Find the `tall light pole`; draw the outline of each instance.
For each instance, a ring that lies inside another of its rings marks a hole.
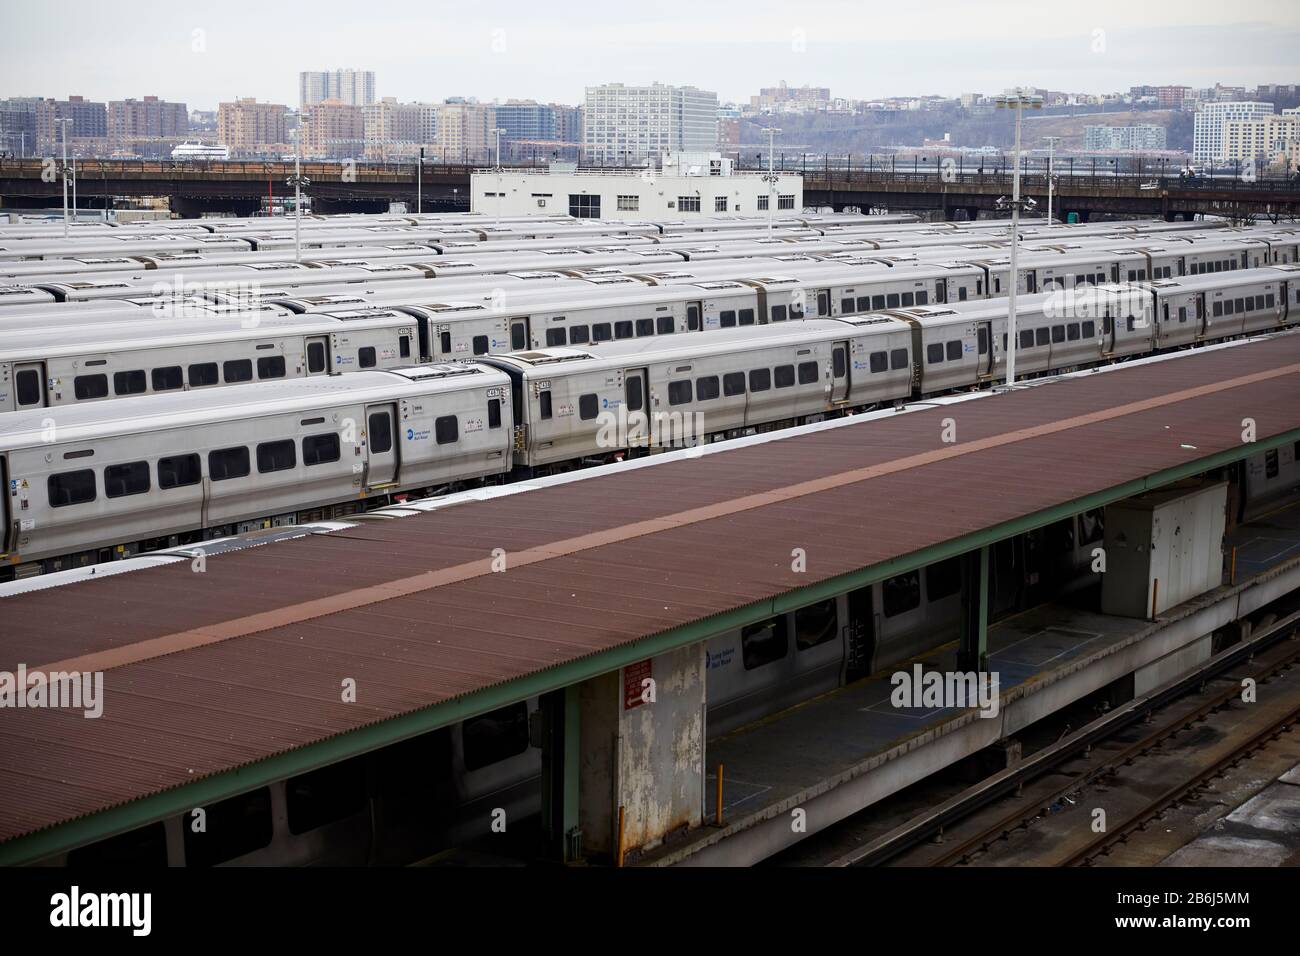
[[[1053,222],[1053,197],[1054,175],[1054,146],[1061,141],[1061,137],[1049,136],[1044,139],[1048,143],[1049,152],[1047,181],[1048,179],[1047,226],[1051,226]]]
[[[75,149],[71,161],[72,206],[72,214],[75,220],[77,214],[77,178],[75,160],[76,160]]]
[[[417,214],[422,214],[422,180],[424,157],[424,147],[420,146],[418,155],[417,178]]]
[[[501,135],[507,131],[499,127],[492,130],[496,143],[496,161],[495,166],[497,186],[494,207],[494,228],[499,226],[499,218],[501,202],[503,198],[502,187],[501,144]]]
[[[61,124],[62,144],[63,200],[63,219],[64,223],[63,236],[67,240],[69,232],[68,189],[67,128],[67,124],[71,122],[71,118],[54,119],[56,123]]]
[[[301,213],[302,187],[311,183],[301,175],[301,142],[302,130],[304,122],[300,114],[298,123],[294,130],[295,146],[295,168],[294,175],[288,179],[288,184],[293,186],[295,191],[295,261],[301,261]]]
[[[773,229],[773,210],[776,199],[776,188],[777,178],[774,173],[774,137],[782,132],[781,128],[768,127],[761,130],[769,136],[769,151],[768,174],[763,178],[768,184],[769,189],[768,216],[768,234],[770,239]]]
[[[1007,339],[1007,361],[1006,384],[1010,387],[1015,383],[1015,360],[1017,344],[1016,313],[1016,300],[1018,285],[1018,237],[1019,215],[1021,207],[1020,187],[1021,118],[1024,108],[1042,108],[1042,97],[1030,93],[1022,88],[1015,88],[996,98],[996,108],[1014,109],[1015,113],[1015,123],[1013,169],[1013,195],[1009,204],[1003,196],[998,199],[999,208],[1004,208],[1009,205],[1012,213]]]

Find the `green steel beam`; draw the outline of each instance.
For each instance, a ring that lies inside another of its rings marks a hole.
[[[898,557],[678,627],[390,719],[384,720],[245,765],[11,840],[0,845],[0,866],[30,863],[165,818],[390,745],[533,696],[558,690],[632,663],[678,648],[940,561],[1170,483],[1243,460],[1300,439],[1300,428],[1209,456]]]

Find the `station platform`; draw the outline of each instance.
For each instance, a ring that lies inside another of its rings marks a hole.
[[[820,595],[889,577],[1300,439],[1300,334],[1281,334],[1030,383],[1007,392],[962,396],[601,468],[574,475],[395,509],[397,513],[279,536],[277,543],[215,553],[197,568],[189,550],[135,562],[127,573],[81,571],[58,582],[22,582],[0,599],[0,670],[102,672],[106,706],[98,719],[48,707],[0,711],[0,862],[27,862],[428,732],[515,702],[567,688],[820,599]],[[1024,703],[1004,703],[998,722],[969,717],[979,734],[1004,736],[1008,720],[1027,720],[1050,668],[1085,668],[1096,655],[1140,643],[1141,635],[1083,620],[1042,640],[1021,641],[1046,627],[1027,618],[994,642]],[[864,687],[825,703],[872,722],[875,748],[904,738],[913,749],[944,738],[917,723],[943,715],[889,716],[870,709],[886,694]],[[835,772],[827,762],[781,784],[777,769],[738,770],[737,781],[768,787],[767,805]],[[354,702],[340,699],[343,678],[361,690]],[[791,547],[807,549],[806,568],[792,567]],[[1252,420],[1254,442],[1242,437],[1245,418]]]
[[[723,766],[723,826],[706,827],[643,860],[648,865],[739,865],[756,863],[802,838],[791,833],[789,813],[802,808],[806,836],[1018,731],[1037,720],[1124,676],[1179,652],[1194,635],[1208,633],[1216,621],[1233,621],[1272,600],[1278,592],[1300,587],[1300,505],[1235,527],[1224,547],[1238,549],[1239,580],[1165,612],[1153,621],[1102,614],[1095,610],[1097,585],[1074,594],[1070,602],[1046,604],[991,625],[988,632],[989,672],[999,675],[999,706],[987,716],[971,709],[894,707],[890,675],[920,665],[925,673],[958,671],[956,641],[708,743],[708,764]],[[716,808],[716,771],[709,774],[705,806]]]

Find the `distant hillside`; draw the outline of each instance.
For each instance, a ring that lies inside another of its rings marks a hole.
[[[920,146],[925,139],[939,139],[950,133],[953,146],[1011,148],[1014,136],[1012,116],[1008,111],[977,113],[954,108],[945,110],[876,112],[856,115],[803,114],[780,116],[781,135],[777,140],[777,149],[792,157],[802,152],[863,154],[906,146]],[[1082,149],[1085,126],[1153,124],[1166,126],[1169,149],[1191,150],[1193,114],[1170,111],[1143,110],[1139,111],[1045,115],[1028,113],[1022,133],[1025,148],[1041,147],[1043,136],[1061,136],[1064,149]],[[764,122],[746,119],[741,122],[740,137],[746,160],[767,137],[761,131]]]

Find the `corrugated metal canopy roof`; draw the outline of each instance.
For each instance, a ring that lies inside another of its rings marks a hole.
[[[610,474],[234,553],[211,560],[200,575],[182,563],[5,598],[0,669],[63,663],[81,669],[105,667],[105,714],[90,721],[77,712],[23,709],[0,713],[0,842],[368,727],[407,716],[530,674],[566,681],[648,655],[649,637],[743,608],[758,618],[782,595],[870,567],[885,575],[930,557],[922,550],[1015,521],[1181,467],[1199,470],[1217,453],[1242,454],[1242,418],[1255,418],[1260,441],[1300,429],[1300,334],[1049,383],[1014,392]],[[358,681],[358,703],[340,703],[340,680]],[[489,563],[494,548],[506,550],[508,570],[494,574]],[[794,547],[807,549],[807,573],[790,570]],[[946,418],[956,421],[957,444],[941,441]],[[538,690],[522,683],[505,690],[518,699]],[[488,710],[486,695],[467,705]]]

